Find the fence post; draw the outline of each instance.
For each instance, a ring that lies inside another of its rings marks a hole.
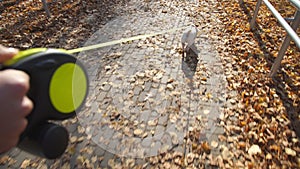
[[[256,3],[256,8],[254,12],[253,18],[251,20],[250,24],[250,28],[253,29],[255,24],[256,18],[258,14],[259,9],[262,3],[262,0],[258,0],[257,5]]]
[[[51,16],[50,11],[47,4],[46,0],[42,0],[43,6],[44,9],[48,17],[50,17]]]

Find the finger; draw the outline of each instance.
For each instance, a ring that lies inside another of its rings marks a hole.
[[[25,130],[28,124],[28,120],[25,118],[19,118],[19,119],[12,121],[11,124],[10,128],[7,128],[6,132],[10,132],[7,134],[5,134],[9,137],[19,137],[21,133]]]
[[[22,132],[26,129],[28,123],[27,118],[14,116],[16,118],[10,118],[2,119],[1,123],[0,134],[1,135],[0,142],[0,152],[4,152],[9,150],[11,148],[16,146],[18,142],[20,136]]]
[[[19,122],[16,126],[16,133],[18,137],[26,128],[28,124],[28,120],[25,118],[22,119],[21,118]]]
[[[0,63],[1,63],[10,59],[18,53],[18,50],[14,48],[8,48],[1,45],[0,46]]]
[[[10,92],[11,95],[21,99],[23,99],[23,96],[25,96],[29,89],[29,77],[25,72],[17,70],[9,69],[7,70],[5,70],[0,73],[0,77],[1,81],[0,82],[0,86],[1,86],[7,89],[7,92]]]
[[[21,117],[25,117],[29,115],[31,112],[33,108],[33,103],[29,98],[25,96],[22,101],[21,105],[21,109],[20,114],[21,112]]]
[[[3,140],[1,137],[0,144],[0,148],[1,146],[0,153],[8,152],[6,151],[8,151],[12,148],[16,146],[17,146],[19,140],[18,137],[12,137],[7,138],[3,138]]]

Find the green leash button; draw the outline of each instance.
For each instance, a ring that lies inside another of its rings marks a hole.
[[[64,113],[70,113],[77,109],[81,104],[84,100],[86,91],[87,91],[86,76],[83,70],[80,66],[77,65],[72,63],[67,63],[62,65],[54,72],[54,73],[51,79],[50,84],[49,93],[51,101],[53,105],[59,112]]]

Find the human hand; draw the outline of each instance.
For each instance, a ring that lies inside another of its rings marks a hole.
[[[7,70],[0,71],[0,152],[4,152],[17,145],[19,138],[20,134],[24,131],[28,123],[26,117],[31,111],[33,107],[33,104],[26,94],[29,89],[29,76],[24,72],[16,70],[9,69]],[[15,49],[3,47],[4,46],[0,45],[0,64],[16,55],[18,51]]]

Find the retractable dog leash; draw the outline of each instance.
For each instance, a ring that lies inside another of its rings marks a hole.
[[[33,154],[50,159],[58,158],[64,153],[68,143],[69,134],[65,128],[49,121],[64,120],[75,116],[77,111],[79,111],[83,106],[88,94],[88,89],[89,85],[88,76],[83,64],[75,57],[71,54],[126,42],[145,38],[162,34],[174,32],[178,30],[184,29],[187,27],[181,27],[155,33],[127,38],[84,47],[70,50],[58,49],[36,48],[20,51],[15,57],[1,65],[0,69],[16,69],[26,72],[30,77],[30,88],[27,96],[34,102],[34,107],[28,118],[28,123],[27,127],[20,137],[18,145],[19,148]]]

